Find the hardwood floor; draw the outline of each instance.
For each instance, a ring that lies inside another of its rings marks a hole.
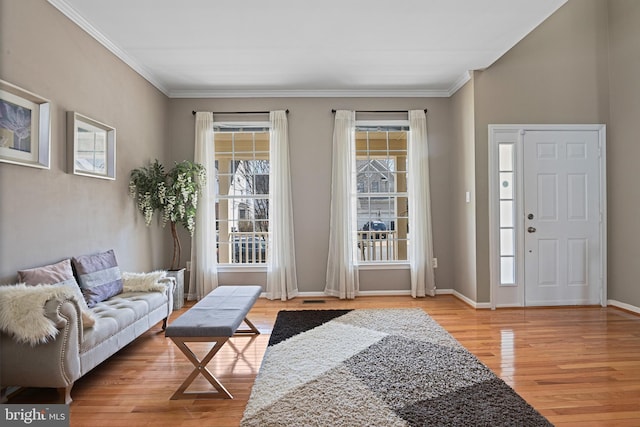
[[[309,309],[421,307],[556,426],[640,426],[640,316],[613,308],[590,307],[475,310],[449,294],[433,298],[413,299],[409,297],[361,297],[349,302],[326,297],[326,303],[318,304],[303,303],[303,298],[285,302],[260,299],[248,316],[262,332],[261,336],[232,338],[208,366],[235,398],[232,400],[168,400],[191,370],[192,366],[172,342],[164,337],[159,324],[77,382],[72,391],[71,426],[238,426],[265,349],[277,312],[282,309]],[[56,396],[53,390],[29,389],[12,398],[9,403],[50,403]],[[206,387],[204,380],[197,380],[194,384]],[[186,305],[171,318],[187,309]],[[206,352],[204,343],[199,350]]]

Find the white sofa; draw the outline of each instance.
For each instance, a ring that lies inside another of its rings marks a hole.
[[[2,287],[8,292],[0,292],[0,304],[7,303],[8,296],[24,291],[39,295],[43,302],[44,316],[55,330],[36,343],[18,337],[20,325],[16,325],[18,332],[5,328],[0,334],[0,382],[3,392],[3,402],[6,398],[5,394],[14,387],[42,387],[57,388],[64,402],[71,403],[71,389],[75,381],[151,328],[163,320],[162,328],[166,328],[166,322],[173,309],[173,292],[175,280],[155,271],[152,276],[143,274],[133,275],[124,273],[122,291],[88,307],[80,294],[68,283],[47,284],[35,286],[13,285],[13,289]],[[44,292],[48,292],[47,296],[42,296]]]

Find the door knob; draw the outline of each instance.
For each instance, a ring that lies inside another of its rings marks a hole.
[[[528,227],[527,230],[529,233],[532,233],[536,232],[536,228],[534,227]]]

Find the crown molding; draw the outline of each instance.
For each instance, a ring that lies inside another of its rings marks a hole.
[[[49,3],[91,36],[108,50],[130,67],[155,87],[163,93],[168,96],[169,92],[167,88],[149,71],[143,66],[110,40],[83,17],[80,13],[64,0],[47,0]]]
[[[471,79],[471,73],[470,71],[466,71],[455,81],[449,89],[448,92],[448,97],[451,97]]]
[[[320,98],[325,97],[336,98],[343,97],[348,98],[361,97],[366,98],[370,97],[381,98],[395,97],[402,98],[445,97],[450,97],[448,90],[395,90],[391,89],[387,90],[377,90],[373,89],[369,90],[302,90],[288,90],[284,89],[264,90],[228,90],[224,89],[216,90],[195,90],[175,90],[169,91],[168,96],[171,98]]]

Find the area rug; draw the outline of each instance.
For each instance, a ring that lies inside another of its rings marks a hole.
[[[241,422],[241,426],[386,426],[552,426],[549,422],[421,309],[365,309],[361,310],[308,310],[279,312],[269,343]]]

